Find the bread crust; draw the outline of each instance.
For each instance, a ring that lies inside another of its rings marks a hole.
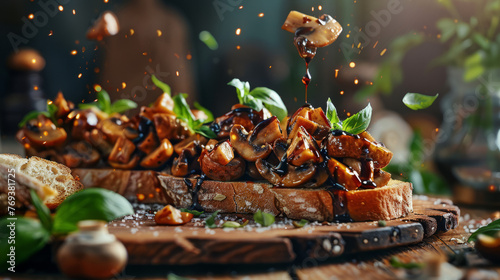
[[[37,192],[49,209],[54,209],[62,203],[66,197],[78,191],[83,189],[83,185],[79,181],[75,179],[71,173],[71,169],[62,164],[44,159],[35,156],[28,158],[23,158],[18,155],[6,154],[0,154],[0,164],[6,168],[14,168],[17,176],[26,182],[20,186],[23,188],[32,188],[37,189]]]

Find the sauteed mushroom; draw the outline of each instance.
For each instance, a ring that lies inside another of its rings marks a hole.
[[[163,139],[165,138],[176,141],[177,140],[182,140],[187,138],[193,134],[187,127],[184,122],[179,119],[174,115],[164,114],[155,114],[153,118],[154,123],[156,130],[159,139]]]
[[[201,154],[199,159],[202,172],[206,174],[210,179],[222,181],[232,181],[237,179],[244,175],[246,164],[244,160],[239,157],[235,157],[228,141],[226,141],[215,146],[211,151],[204,149]]]
[[[43,115],[39,115],[37,118],[32,120],[28,122],[24,129],[20,140],[23,144],[27,143],[30,145],[37,147],[42,147],[46,148],[60,146],[66,141],[67,135],[66,131],[62,128],[58,127],[49,119]],[[23,139],[24,136],[27,139]]]
[[[158,168],[163,165],[169,160],[173,153],[173,147],[171,143],[168,139],[163,139],[160,145],[153,152],[149,154],[141,161],[140,166],[144,168],[149,168],[154,169]]]
[[[65,152],[62,156],[64,160],[64,164],[70,168],[83,167],[91,167],[96,165],[100,160],[101,156],[89,143],[84,141],[80,141],[72,144],[70,146],[66,147]]]
[[[135,150],[136,149],[134,143],[124,137],[119,137],[116,142],[113,149],[110,154],[108,160],[111,163],[125,164],[130,162],[132,155]]]
[[[259,145],[259,146],[252,144],[249,140],[250,136],[243,126],[236,123],[232,128],[230,134],[230,140],[232,145],[239,155],[243,157],[246,161],[254,162],[258,159],[267,157],[272,151],[271,146],[268,144]]]
[[[216,118],[214,122],[211,126],[212,130],[216,132],[219,139],[223,139],[228,138],[232,127],[236,124],[242,125],[247,131],[251,131],[255,126],[263,120],[262,114],[250,108],[241,105],[231,111],[220,117]]]
[[[293,139],[296,135],[300,128],[300,127],[304,127],[310,135],[312,135],[315,139],[319,140],[323,139],[327,135],[331,128],[330,124],[321,108],[314,109],[311,107],[306,105],[299,109],[290,119],[287,127],[288,139]]]
[[[286,152],[287,156],[288,163],[296,166],[300,166],[310,161],[314,163],[319,163],[323,161],[319,148],[316,142],[312,140],[312,138],[304,127],[300,127],[295,137]]]
[[[347,166],[332,158],[328,160],[327,164],[330,174],[330,175],[335,182],[343,186],[348,190],[355,190],[359,188],[362,184],[362,182],[357,173]]]
[[[310,162],[298,167],[283,162],[280,164],[284,164],[287,166],[280,166],[281,168],[274,167],[267,161],[262,159],[258,159],[255,164],[261,176],[277,187],[295,187],[300,186],[304,184],[313,178],[316,172],[315,166]]]

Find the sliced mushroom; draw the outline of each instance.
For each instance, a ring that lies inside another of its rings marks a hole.
[[[321,140],[328,135],[331,128],[330,124],[321,108],[314,109],[311,105],[305,105],[297,110],[294,114],[290,119],[287,125],[287,139],[293,139],[301,126],[305,128],[308,132],[311,135],[317,140]]]
[[[328,156],[333,157],[346,157],[360,159],[372,159],[373,161],[374,168],[382,168],[388,165],[392,157],[393,153],[380,144],[372,142],[364,138],[362,138],[358,135],[354,135],[341,131],[332,131],[322,143],[323,147],[327,149]]]
[[[301,187],[306,188],[316,188],[320,187],[327,181],[330,176],[330,175],[326,167],[318,166],[315,174],[313,178],[312,178]]]
[[[209,152],[209,156],[211,160],[217,163],[225,166],[226,165],[235,157],[234,154],[233,150],[229,141],[225,141],[221,143],[219,143]]]
[[[108,163],[114,168],[119,169],[130,170],[136,168],[140,160],[140,156],[136,155],[132,157],[132,158],[129,162],[125,163],[121,163],[109,161]]]
[[[67,118],[71,125],[71,136],[72,140],[80,140],[84,139],[86,132],[90,131],[95,128],[99,122],[103,120],[100,115],[97,114],[97,109],[89,108],[82,110],[75,110],[68,114]]]
[[[267,180],[272,184],[278,187],[296,187],[300,186],[304,184],[313,178],[316,172],[316,169],[312,162],[309,162],[299,167],[287,164],[284,160],[282,163],[286,166],[283,166],[279,169],[273,166],[267,161],[262,159],[258,159],[255,163],[256,167],[263,178]]]
[[[235,106],[233,110],[220,117],[216,118],[211,127],[213,131],[217,133],[218,139],[223,139],[228,138],[233,125],[238,124],[244,126],[245,130],[249,131],[253,130],[255,126],[263,120],[262,114],[248,107],[241,105],[239,106]]]
[[[254,145],[260,146],[261,145],[273,143],[277,139],[283,137],[282,132],[279,121],[276,116],[272,116],[272,117],[265,120],[256,125],[254,129],[248,140]]]
[[[183,177],[187,175],[189,171],[189,163],[188,158],[184,152],[182,152],[178,157],[174,159],[172,164],[171,171],[171,175],[179,177]]]
[[[57,118],[63,118],[67,116],[74,108],[74,104],[72,102],[68,102],[64,97],[62,93],[63,92],[58,92],[57,96],[53,103],[53,104],[57,106],[58,109],[56,114]]]
[[[149,154],[141,161],[140,166],[147,169],[154,169],[158,168],[163,165],[169,160],[173,153],[173,147],[171,143],[168,139],[163,139],[160,145],[154,151]]]
[[[153,119],[157,134],[159,139],[163,139],[166,138],[173,141],[183,140],[189,137],[194,134],[188,129],[186,124],[182,120],[178,119],[175,115],[163,114],[155,114]]]
[[[128,163],[131,159],[131,157],[136,148],[134,144],[129,140],[124,137],[119,137],[121,138],[118,138],[109,156],[108,160],[111,164],[111,162],[115,163],[124,164]]]
[[[236,157],[227,164],[223,165],[212,160],[210,154],[207,150],[203,150],[199,159],[202,172],[207,175],[207,177],[214,180],[225,181],[232,181],[236,180],[241,177],[245,174],[246,163],[242,158]]]
[[[146,154],[149,154],[153,152],[158,145],[159,141],[158,141],[156,136],[154,132],[151,130],[143,140],[137,146],[137,148]],[[169,140],[165,138],[164,140],[168,140],[167,141]]]
[[[106,140],[110,143],[115,143],[118,139],[119,138],[123,136],[123,132],[125,128],[125,122],[129,121],[127,119],[116,116],[113,116],[102,121],[97,124],[97,127],[102,133],[106,138]]]
[[[83,167],[90,167],[94,166],[99,162],[101,157],[99,152],[96,151],[89,143],[84,141],[80,141],[72,144],[65,148],[65,152],[62,156],[64,160],[64,164],[70,168]]]
[[[49,119],[42,115],[38,115],[37,119],[34,119],[28,122],[23,130],[23,135],[21,138],[21,143],[28,143],[35,147],[43,148],[56,147],[62,145],[66,141],[67,137],[66,131],[62,128],[58,127]],[[26,139],[22,139],[22,137],[26,137]]]
[[[259,146],[252,144],[249,140],[250,136],[243,126],[236,123],[232,128],[230,134],[230,140],[232,145],[239,155],[243,157],[246,161],[254,162],[258,159],[267,157],[272,151],[271,146],[268,144],[259,145]]]
[[[285,139],[277,139],[273,144],[273,150],[274,154],[278,159],[282,159],[286,153],[289,145]]]
[[[300,35],[307,39],[308,43],[313,47],[324,47],[334,42],[338,37],[342,31],[342,26],[334,19],[330,15],[325,14],[318,18],[295,11],[291,11],[282,27],[285,30],[297,34],[298,29],[307,29],[307,33]]]
[[[312,135],[315,139],[319,140],[323,139],[328,133],[330,130],[330,128],[325,126],[321,126],[316,123],[301,116],[299,116],[294,123],[290,132],[288,136],[288,139],[294,139],[301,127],[305,128],[311,136]]]
[[[255,164],[255,162],[247,162],[246,170],[246,174],[252,178],[256,180],[260,180],[264,179],[260,174]]]
[[[287,150],[287,159],[289,164],[296,166],[300,166],[310,161],[314,163],[319,163],[323,161],[319,148],[316,143],[308,133],[305,128],[301,127]]]
[[[376,185],[378,187],[382,187],[387,185],[391,179],[391,174],[380,169],[376,169],[374,173],[374,177],[373,181]]]
[[[171,98],[170,94],[166,93],[164,93],[158,97],[151,107],[153,109],[158,112],[160,112],[168,114],[175,115],[173,111],[174,105],[173,99]]]
[[[353,170],[335,159],[332,158],[327,161],[328,170],[333,181],[343,186],[348,190],[355,190],[362,186],[362,182],[360,178],[358,174]]]
[[[110,143],[105,140],[106,139],[102,132],[98,129],[94,129],[89,132],[85,134],[85,140],[92,144],[92,146],[97,148],[102,155],[107,158],[111,152],[113,148],[113,147]]]
[[[176,154],[180,155],[182,151],[187,150],[189,151],[189,156],[193,157],[199,154],[204,145],[208,142],[207,138],[199,134],[195,134],[191,136],[174,145],[174,150]]]

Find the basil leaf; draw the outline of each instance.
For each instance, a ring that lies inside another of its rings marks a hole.
[[[159,88],[165,93],[166,93],[171,96],[171,89],[169,85],[161,81],[154,75],[152,75],[151,79],[154,85]]]
[[[262,101],[263,105],[272,113],[270,114],[277,116],[280,121],[281,121],[288,116],[288,112],[286,107],[281,98],[276,92],[268,88],[264,87],[258,87],[249,92],[249,94],[254,97]]]
[[[23,119],[19,122],[18,126],[19,128],[23,128],[26,124],[28,122],[31,120],[36,119],[39,115],[43,113],[42,111],[31,111],[23,117]]]
[[[42,225],[46,230],[50,232],[52,228],[52,224],[53,222],[51,214],[49,209],[43,203],[33,189],[30,193],[32,201],[38,215],[40,221]]]
[[[54,218],[53,229],[53,233],[64,234],[77,230],[77,223],[82,220],[87,220],[91,219],[98,220],[111,221],[122,216],[134,214],[134,211],[132,206],[123,196],[111,191],[99,188],[90,188],[76,193],[65,199],[58,208]]]
[[[104,112],[109,114],[110,113],[111,103],[109,94],[103,89],[102,89],[98,92],[97,93],[97,99],[98,107]]]
[[[218,44],[216,40],[210,32],[206,31],[201,31],[199,34],[199,38],[209,49],[213,50],[217,50],[218,48]]]
[[[332,103],[330,98],[329,97],[327,101],[326,112],[326,116],[329,121],[330,121],[333,130],[342,130],[342,121],[339,119],[336,108],[333,103]]]
[[[58,107],[52,101],[48,101],[47,106],[47,111],[50,117],[49,117],[55,122],[53,123],[57,125],[56,116],[58,111]]]
[[[78,107],[81,109],[86,109],[94,107],[99,109],[100,110],[99,104],[97,102],[93,102],[91,103],[84,103],[78,104]]]
[[[303,219],[299,220],[301,221],[293,221],[292,224],[293,224],[295,228],[302,228],[310,221]]]
[[[185,208],[180,208],[182,209],[178,209],[182,212],[190,213],[194,215],[195,217],[199,217],[200,215],[204,213],[204,211],[198,211]]]
[[[211,214],[205,221],[206,226],[209,228],[215,228],[218,226],[215,223],[215,218],[218,214],[220,211],[221,210],[217,210],[217,211]]]
[[[227,221],[221,226],[224,228],[239,228],[243,226],[237,222],[233,221]]]
[[[372,115],[372,108],[370,104],[369,103],[366,107],[359,112],[355,114],[343,121],[343,130],[349,133],[355,134],[359,134],[366,130],[370,123]]]
[[[243,103],[242,104],[247,106],[255,110],[256,111],[261,111],[263,108],[263,104],[261,100],[254,97],[250,95],[245,95],[243,99]]]
[[[211,139],[215,139],[217,136],[217,134],[210,129],[210,127],[204,125],[195,130],[195,132],[200,134],[207,138]]]
[[[243,82],[236,78],[235,78],[230,82],[227,84],[233,86],[237,89],[237,96],[240,104],[244,104],[244,100],[243,99],[249,92],[250,86],[248,82],[243,83]]]
[[[192,280],[191,278],[187,278],[179,276],[173,273],[169,273],[167,276],[167,280]]]
[[[479,228],[468,238],[467,242],[475,241],[477,240],[477,236],[480,234],[484,234],[492,236],[496,234],[496,233],[500,231],[500,219],[498,219],[485,226]]]
[[[204,119],[203,122],[212,122],[214,120],[214,116],[211,111],[202,106],[197,102],[194,102],[194,107],[199,110],[203,112],[207,115],[207,119]]]
[[[185,121],[192,130],[192,125],[194,120],[194,116],[191,111],[189,105],[188,105],[186,100],[187,94],[177,94],[177,95],[173,97],[174,105],[173,111],[177,116],[179,118]]]
[[[257,223],[263,226],[263,227],[267,227],[271,225],[275,222],[275,218],[273,214],[263,212],[260,210],[258,210],[254,215],[253,217],[256,223]]]
[[[4,218],[0,220],[0,239],[5,241],[0,242],[0,272],[12,266],[8,263],[10,259],[8,255],[11,251],[11,247],[15,247],[15,264],[19,264],[26,260],[35,253],[42,249],[46,245],[50,238],[50,233],[38,220],[22,217],[15,217],[17,220],[8,220],[8,218]],[[14,229],[11,225],[15,225],[15,235],[15,239],[9,239],[11,231]]]
[[[413,262],[405,263],[401,262],[397,257],[393,256],[390,260],[390,263],[392,267],[397,268],[412,269],[416,269],[414,268],[420,269],[424,267],[424,264],[422,263]]]
[[[409,108],[413,110],[425,109],[432,105],[433,103],[439,95],[439,94],[434,95],[436,96],[428,96],[416,93],[407,93],[402,100],[405,105]]]
[[[137,108],[138,104],[133,101],[128,99],[120,99],[113,103],[110,108],[110,113],[122,113],[131,109]]]

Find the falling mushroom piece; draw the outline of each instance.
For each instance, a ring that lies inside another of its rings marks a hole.
[[[323,47],[331,44],[336,40],[342,31],[342,26],[334,19],[330,15],[325,14],[318,18],[301,13],[297,11],[291,11],[281,28],[294,34],[300,33],[300,36],[306,38],[311,47]]]
[[[89,40],[95,40],[100,41],[104,38],[110,36],[116,35],[119,31],[119,25],[117,17],[115,14],[109,11],[106,11],[94,22],[93,26],[89,28],[86,35]]]

